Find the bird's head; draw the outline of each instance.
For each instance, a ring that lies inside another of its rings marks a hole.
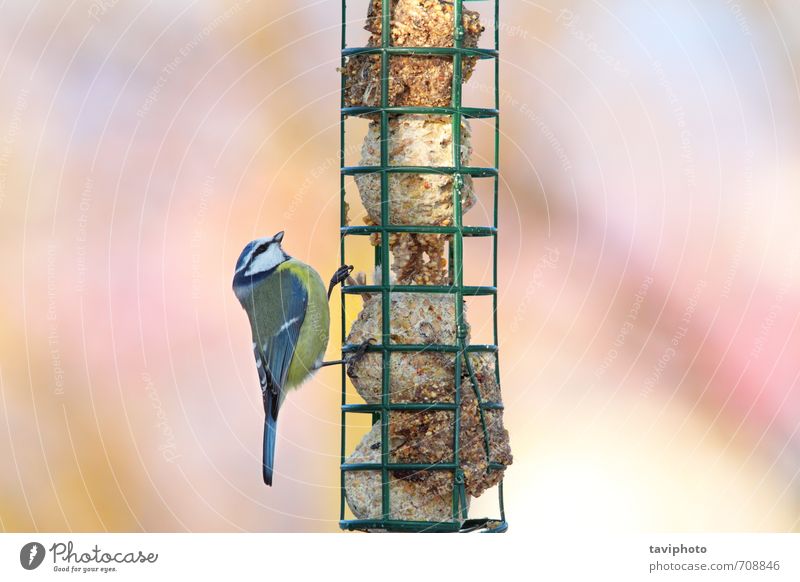
[[[282,263],[290,258],[282,249],[281,244],[284,234],[283,230],[272,237],[259,238],[248,243],[242,251],[237,262],[233,282],[234,290],[239,294],[238,290],[247,288],[266,276]]]

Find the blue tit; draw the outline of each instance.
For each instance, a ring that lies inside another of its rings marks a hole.
[[[261,387],[265,415],[263,445],[262,471],[264,483],[272,486],[278,412],[289,390],[298,387],[322,366],[327,364],[322,361],[328,344],[330,316],[325,287],[318,273],[311,267],[285,253],[281,246],[284,234],[280,232],[273,237],[254,240],[246,245],[238,260],[233,281],[233,290],[248,316],[251,328],[254,353]],[[337,281],[331,280],[331,291]],[[338,277],[343,280],[341,268]]]

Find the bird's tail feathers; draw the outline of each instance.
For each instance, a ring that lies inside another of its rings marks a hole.
[[[277,421],[277,399],[267,398],[268,403],[265,412],[263,446],[262,469],[263,479],[266,485],[272,486],[275,452]]]

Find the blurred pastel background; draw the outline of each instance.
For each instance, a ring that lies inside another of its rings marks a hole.
[[[6,1],[0,3],[0,250],[2,258],[0,349],[0,528],[6,531],[338,531],[339,371],[327,369],[289,400],[282,412],[276,485],[263,487],[259,467],[263,413],[245,316],[230,289],[233,265],[246,240],[285,229],[287,250],[329,276],[338,264],[339,0]],[[639,0],[502,1],[502,96],[500,284],[500,331],[503,390],[515,461],[506,474],[506,509],[514,531],[800,531],[800,28],[794,0],[643,1]],[[477,101],[493,79],[479,69],[468,93]],[[483,250],[468,251],[469,269],[484,273],[488,258]],[[489,132],[476,132],[476,155],[490,151]],[[366,2],[354,2],[349,21],[358,30]],[[335,322],[329,356],[337,355],[339,330]]]

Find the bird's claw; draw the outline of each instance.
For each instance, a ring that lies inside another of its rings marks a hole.
[[[357,350],[350,355],[347,359],[347,373],[348,377],[353,378],[357,377],[355,373],[354,367],[364,356],[368,348],[371,344],[376,342],[375,338],[370,338],[360,344]]]
[[[354,268],[352,265],[343,265],[338,268],[332,277],[330,281],[328,292],[328,299],[330,299],[332,293],[334,288],[339,284],[347,280]]]

